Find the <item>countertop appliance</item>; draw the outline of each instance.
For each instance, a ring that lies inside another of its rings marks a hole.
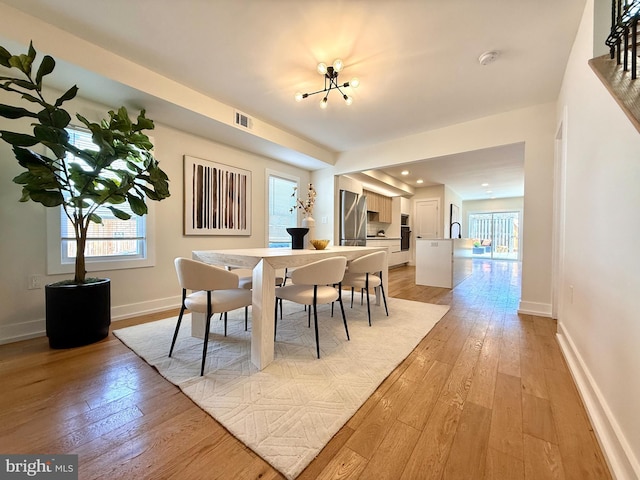
[[[366,246],[367,219],[366,196],[343,190],[341,190],[340,203],[341,212],[340,231],[340,246]]]

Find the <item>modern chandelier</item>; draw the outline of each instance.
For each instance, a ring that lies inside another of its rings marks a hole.
[[[319,93],[325,93],[320,103],[321,108],[326,109],[327,107],[328,97],[332,89],[336,89],[340,94],[347,105],[351,105],[354,100],[341,89],[344,88],[357,88],[360,83],[358,78],[351,79],[351,81],[340,84],[338,82],[338,77],[344,66],[342,60],[336,59],[331,66],[327,66],[325,63],[319,63],[317,67],[317,72],[324,76],[324,89],[309,93],[296,92],[295,97],[296,101],[299,102],[303,99]]]

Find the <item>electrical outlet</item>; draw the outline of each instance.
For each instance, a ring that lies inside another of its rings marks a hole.
[[[321,219],[321,223],[323,224],[327,224],[328,219],[327,216],[322,216]]]
[[[37,274],[33,274],[35,275],[30,275],[28,278],[28,287],[26,287],[30,290],[35,289],[39,289],[43,288],[44,279],[43,275]]]

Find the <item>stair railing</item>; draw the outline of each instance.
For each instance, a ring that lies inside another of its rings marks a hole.
[[[612,0],[611,27],[611,31],[605,43],[609,46],[611,59],[617,58],[617,65],[623,64],[623,71],[631,71],[631,78],[635,80],[637,76],[638,36],[638,22],[640,19],[640,0]],[[631,66],[629,69],[629,55],[631,58]]]

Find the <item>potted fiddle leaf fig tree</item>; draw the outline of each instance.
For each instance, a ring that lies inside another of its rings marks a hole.
[[[24,171],[12,180],[22,187],[21,202],[33,201],[48,207],[61,207],[73,228],[76,243],[75,274],[73,280],[46,285],[46,328],[51,348],[68,348],[95,342],[107,336],[110,323],[110,279],[87,278],[85,252],[90,224],[102,224],[99,207],[109,209],[117,219],[126,220],[132,216],[121,207],[126,204],[135,215],[145,215],[148,210],[145,199],[160,201],[170,196],[167,175],[160,168],[152,153],[152,144],[144,131],[154,128],[153,121],[145,117],[145,110],[140,111],[135,122],[131,120],[125,107],[107,113],[109,117],[97,124],[76,113],[75,118],[91,133],[95,150],[79,148],[72,143],[67,129],[73,117],[61,106],[76,96],[78,89],[75,85],[53,101],[46,99],[42,80],[55,69],[55,60],[49,55],[44,56],[36,68],[36,51],[31,43],[26,54],[13,55],[0,45],[0,87],[22,105],[0,103],[0,117],[10,120],[19,120],[24,132],[0,130],[0,138],[12,146],[13,155]]]

